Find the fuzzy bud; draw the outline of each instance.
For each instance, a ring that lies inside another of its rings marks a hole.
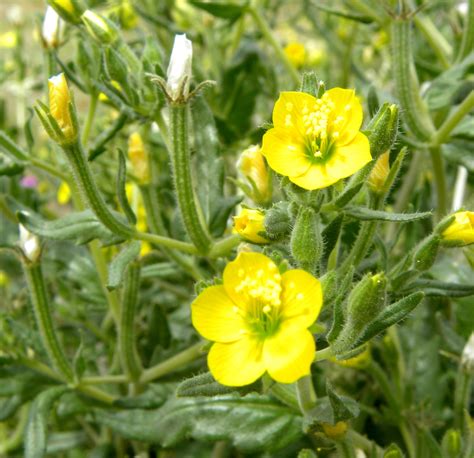
[[[68,22],[75,24],[81,23],[81,16],[86,8],[82,0],[48,0],[49,5],[58,13],[61,18]]]
[[[128,145],[128,157],[132,165],[134,173],[138,180],[140,184],[148,184],[150,179],[148,161],[148,153],[145,148],[142,138],[138,132],[134,132],[129,136]]]
[[[432,235],[423,240],[416,249],[414,256],[414,268],[420,271],[425,271],[431,268],[435,261],[436,260],[440,243],[440,237],[436,235]]]
[[[120,37],[118,28],[112,21],[90,10],[86,10],[82,15],[81,18],[90,36],[98,42],[102,44],[111,44],[117,41]]]
[[[185,33],[180,35],[175,35],[174,43],[167,72],[167,88],[168,94],[174,102],[184,100],[186,100],[189,94],[189,90],[192,73],[192,43],[188,38],[187,40]]]
[[[371,153],[374,158],[378,158],[382,154],[390,150],[396,139],[398,131],[399,113],[398,106],[394,104],[384,103],[370,122],[367,129],[370,133],[368,136],[370,144]]]
[[[40,242],[37,236],[29,232],[24,226],[20,224],[19,227],[20,236],[19,241],[19,245],[25,257],[31,262],[36,262],[40,256],[41,250]]]
[[[43,43],[46,48],[55,48],[59,45],[61,38],[62,31],[64,24],[62,20],[55,10],[49,5],[46,10],[42,26],[41,36],[42,36]]]
[[[367,182],[370,190],[375,194],[385,194],[385,183],[387,178],[390,171],[389,160],[389,152],[387,151],[379,156],[373,168],[368,177]]]
[[[454,214],[455,219],[449,224],[449,226],[442,231],[442,244],[449,247],[463,247],[474,243],[474,212],[468,211],[461,211]]]
[[[265,230],[270,239],[274,240],[278,240],[284,237],[289,234],[291,222],[290,217],[288,213],[288,206],[286,202],[280,202],[273,205],[270,209],[266,211],[265,220],[264,222]]]
[[[238,215],[233,218],[234,226],[234,232],[238,234],[248,241],[260,244],[269,243],[268,239],[264,237],[265,231],[264,225],[265,213],[257,209],[252,209],[244,208]]]

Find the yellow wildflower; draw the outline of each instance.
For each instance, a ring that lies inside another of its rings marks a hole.
[[[290,62],[297,68],[299,68],[303,66],[305,62],[306,58],[306,51],[304,45],[300,43],[296,42],[292,42],[287,45],[284,49],[285,54]]]
[[[207,287],[191,305],[193,325],[203,337],[215,342],[208,355],[208,365],[211,372],[219,383],[230,386],[242,386],[252,383],[266,372],[276,381],[282,383],[292,383],[310,373],[310,368],[315,352],[315,340],[307,328],[313,324],[319,314],[322,304],[322,292],[320,282],[310,274],[302,270],[290,270],[280,275],[276,264],[263,254],[242,252],[234,261],[227,264],[223,274],[223,285]]]
[[[327,187],[341,179],[350,176],[371,160],[369,139],[359,131],[362,121],[362,107],[353,90],[334,88],[326,92],[318,99],[308,94],[299,92],[282,92],[273,110],[273,121],[274,127],[266,132],[263,138],[262,153],[266,158],[271,168],[281,175],[288,176],[290,181],[303,188],[309,190]]]
[[[10,31],[4,33],[0,35],[0,48],[13,48],[17,45],[18,41],[17,33],[14,31]]]
[[[265,214],[261,211],[257,209],[250,209],[244,208],[238,215],[233,218],[234,226],[234,232],[237,233],[249,241],[256,243],[268,243],[267,239],[260,235],[260,233],[265,232],[264,224]]]
[[[67,183],[63,182],[62,182],[59,187],[57,193],[57,200],[59,204],[63,205],[67,204],[70,200],[71,196],[71,191]]]
[[[131,163],[133,167],[133,171],[135,175],[141,184],[147,184],[150,178],[149,174],[148,159],[148,155],[143,142],[141,135],[137,132],[133,132],[129,137],[128,146],[128,156]]]
[[[468,211],[462,211],[455,213],[455,220],[450,224],[448,228],[443,231],[442,236],[443,240],[449,244],[457,246],[466,246],[474,243],[474,212]]]
[[[70,108],[72,101],[71,96],[64,73],[61,73],[48,79],[49,97],[49,106],[51,114],[58,124],[64,136],[64,141],[67,143],[72,143],[77,137],[77,132],[72,122],[70,112]]]

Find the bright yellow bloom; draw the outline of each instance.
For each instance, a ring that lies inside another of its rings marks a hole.
[[[260,253],[240,253],[235,260],[227,264],[223,274],[223,285],[207,287],[191,305],[193,325],[203,337],[215,342],[208,355],[208,366],[215,379],[222,384],[230,386],[242,386],[252,383],[266,372],[276,381],[282,383],[292,383],[310,373],[310,367],[315,355],[315,340],[308,329],[318,317],[322,304],[322,292],[320,282],[310,274],[302,270],[290,270],[280,275],[278,268],[272,260]]]
[[[148,155],[143,142],[141,135],[137,132],[133,132],[129,137],[128,146],[128,156],[131,163],[133,167],[133,171],[135,175],[138,179],[141,184],[148,184],[150,177],[149,172]]]
[[[474,243],[474,212],[468,211],[461,211],[456,213],[455,214],[455,220],[450,225],[442,234],[443,240],[456,246],[466,246]]]
[[[309,190],[327,187],[341,179],[352,175],[372,159],[368,138],[359,131],[362,121],[362,107],[353,90],[335,88],[328,91],[319,99],[303,92],[282,92],[273,110],[273,128],[267,131],[263,138],[262,152],[271,168],[281,175],[288,176],[290,181],[303,188]]]
[[[284,49],[285,54],[290,62],[297,68],[299,68],[303,66],[305,62],[306,58],[306,51],[304,45],[300,43],[296,42],[292,42],[287,45]]]
[[[261,211],[257,209],[250,209],[244,208],[238,215],[233,218],[234,226],[234,232],[237,233],[247,240],[256,243],[269,243],[267,239],[260,235],[260,233],[265,232],[264,224],[265,214]]]
[[[390,171],[389,162],[389,152],[387,151],[380,156],[377,160],[368,178],[367,183],[370,189],[375,193],[384,193],[384,185]]]
[[[63,205],[67,204],[70,200],[71,196],[71,192],[70,188],[67,183],[63,182],[62,182],[59,187],[57,193],[57,200],[59,204]]]
[[[18,41],[17,33],[14,31],[10,31],[4,33],[0,35],[0,48],[13,48],[17,45]]]
[[[242,152],[239,158],[237,165],[238,169],[250,184],[252,190],[248,193],[250,198],[258,204],[266,204],[270,201],[272,196],[271,175],[264,158],[258,145],[253,145]]]
[[[137,218],[136,228],[141,232],[146,232],[148,228],[146,211],[145,209],[142,196],[139,191],[139,189],[136,185],[131,183],[127,183],[125,187],[126,195],[129,202]],[[151,245],[147,242],[142,242],[141,245],[140,256],[144,256],[152,251]]]
[[[66,142],[73,142],[77,137],[77,132],[72,122],[70,112],[70,106],[72,102],[70,93],[64,73],[61,73],[48,79],[49,97],[49,106],[51,114],[58,124],[64,136]]]

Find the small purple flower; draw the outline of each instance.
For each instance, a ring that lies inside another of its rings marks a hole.
[[[39,182],[37,177],[34,175],[27,175],[23,176],[20,182],[21,186],[25,188],[33,189],[37,187]]]

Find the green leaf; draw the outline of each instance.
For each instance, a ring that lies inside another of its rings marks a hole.
[[[69,389],[65,386],[57,386],[48,389],[39,394],[35,399],[30,410],[28,422],[26,426],[24,440],[25,454],[25,458],[40,458],[44,456],[46,452],[47,436],[47,424],[51,409],[55,401],[64,393]]]
[[[359,182],[354,185],[347,188],[343,190],[343,191],[337,198],[334,203],[338,208],[342,208],[350,202],[358,193],[361,189],[364,183],[365,182]]]
[[[14,159],[1,152],[0,153],[0,176],[6,175],[7,176],[13,176],[22,173],[25,167],[25,164]]]
[[[324,229],[322,232],[322,235],[324,243],[324,252],[322,257],[322,261],[325,266],[329,257],[337,242],[341,230],[344,217],[344,213],[339,213]]]
[[[109,265],[107,289],[110,291],[116,289],[121,283],[126,269],[129,264],[137,258],[140,252],[141,242],[139,241],[132,241],[127,244],[113,260]]]
[[[450,144],[445,144],[441,146],[442,153],[446,160],[452,163],[457,165],[461,165],[467,168],[469,172],[474,172],[474,156],[471,152],[473,151],[474,145],[474,141],[462,140],[451,140]]]
[[[5,399],[0,399],[0,422],[3,422],[7,420],[16,413],[17,410],[25,401],[22,396],[17,394]]]
[[[428,296],[457,297],[465,297],[474,295],[474,285],[453,283],[427,279],[417,279],[409,286],[409,290],[414,289],[423,291]]]
[[[289,408],[278,404],[270,397],[251,394],[244,397],[236,395],[223,395],[210,398],[187,398],[171,399],[160,409],[151,411],[133,410],[118,412],[103,410],[95,410],[95,420],[129,439],[161,444],[164,447],[171,447],[188,437],[204,441],[228,440],[234,446],[243,452],[251,453],[263,450],[272,451],[282,448],[298,440],[302,435],[302,418]]]
[[[353,218],[365,221],[369,221],[374,220],[378,221],[401,222],[410,222],[430,217],[433,212],[406,213],[392,213],[379,210],[375,210],[363,207],[357,207],[353,206],[345,209],[345,213]]]
[[[125,409],[156,409],[164,404],[173,394],[175,388],[175,384],[169,384],[162,383],[158,384],[149,384],[146,391],[137,396],[121,398],[114,402],[115,406]]]
[[[126,162],[125,155],[122,150],[119,149],[119,162],[117,184],[117,195],[120,205],[126,216],[131,225],[136,225],[137,219],[128,201],[126,194]]]
[[[235,3],[221,2],[203,2],[194,0],[190,0],[190,3],[197,8],[205,11],[216,17],[225,19],[234,20],[238,19],[243,13],[245,11],[246,5],[236,5]]]
[[[86,211],[73,213],[58,219],[50,221],[45,220],[37,214],[22,212],[17,213],[19,221],[31,232],[39,236],[57,240],[71,240],[78,244],[84,244],[89,242],[94,239],[100,239],[104,245],[113,245],[123,240],[120,237],[110,231],[99,222],[91,210],[84,210]]]
[[[367,24],[374,22],[373,18],[369,16],[365,16],[347,12],[338,10],[321,4],[318,2],[312,2],[312,5],[316,8],[329,14],[345,18],[346,19],[362,23]]]
[[[26,151],[25,151],[10,138],[4,131],[0,130],[0,149],[4,151],[5,153],[10,154],[12,158],[16,159],[20,161],[24,161],[28,160],[28,155]]]

